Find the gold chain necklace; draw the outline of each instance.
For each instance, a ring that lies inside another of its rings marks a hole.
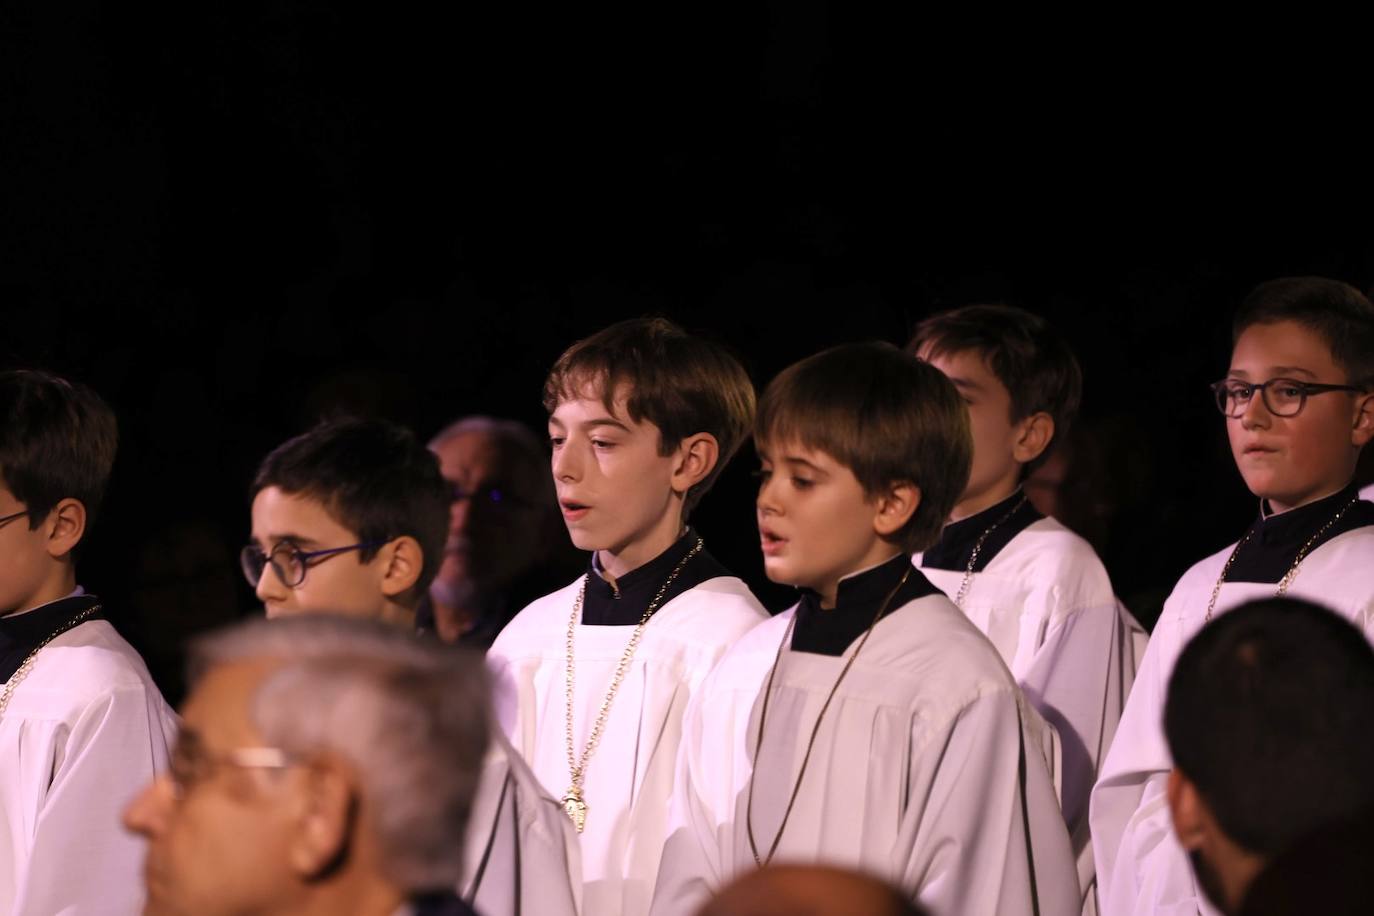
[[[751,851],[758,867],[762,868],[770,862],[778,847],[798,794],[823,718],[837,691],[872,632],[893,599],[907,581],[912,569],[909,563],[899,582],[886,597],[832,686],[814,724],[800,768],[777,832],[765,856],[759,854],[752,826],[752,802],[758,761],[762,751],[764,728],[773,681],[778,668],[783,650],[788,644],[797,619],[796,614],[790,619],[776,654],[765,688],[756,741],[755,757],[751,767],[746,809],[746,828]]]
[[[566,671],[565,686],[566,708],[566,748],[571,784],[561,801],[565,811],[579,834],[583,832],[588,808],[583,796],[586,768],[600,741],[610,708],[647,625],[667,590],[688,562],[703,549],[704,541],[699,536],[696,542],[666,579],[646,609],[618,663],[608,691],[601,703],[596,719],[579,760],[574,751],[574,693],[575,673],[574,650],[575,629],[582,611],[588,579],[584,576],[569,620],[566,643]]]
[[[0,716],[4,715],[7,710],[12,694],[17,687],[28,675],[39,652],[58,636],[74,627],[101,609],[101,605],[96,604],[80,612],[52,633],[30,652],[5,684],[0,696]]]
[[[1292,564],[1279,583],[1275,597],[1283,597],[1296,576],[1303,561],[1315,542],[1340,519],[1349,508],[1360,500],[1357,495],[1344,506],[1313,535],[1302,546]],[[1255,526],[1252,526],[1230,554],[1213,588],[1204,619],[1204,624],[1211,620],[1222,586],[1237,555],[1254,533]]]
[[[955,605],[962,609],[972,580],[975,565],[986,540],[992,532],[1008,521],[1027,501],[1027,497],[1023,494],[1020,500],[1006,513],[985,530],[976,541],[954,601]]]

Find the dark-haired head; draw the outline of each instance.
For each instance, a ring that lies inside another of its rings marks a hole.
[[[968,480],[972,451],[967,412],[954,386],[938,370],[891,345],[874,342],[838,346],[798,362],[779,374],[769,385],[760,400],[755,436],[760,445],[778,446],[791,443],[829,455],[852,472],[870,498],[896,483],[914,483],[921,498],[913,515],[893,539],[906,553],[923,550],[935,541]]]
[[[1322,277],[1307,276],[1280,278],[1261,283],[1249,293],[1235,314],[1232,327],[1233,346],[1248,328],[1254,325],[1291,321],[1314,332],[1324,341],[1337,365],[1346,372],[1348,383],[1368,389],[1374,386],[1374,303],[1357,289],[1343,282]]]
[[[423,555],[419,576],[403,598],[413,609],[438,572],[447,532],[449,513],[448,489],[440,473],[436,457],[407,429],[387,421],[350,419],[329,420],[275,448],[260,464],[249,495],[255,497],[268,488],[316,501],[340,524],[365,544],[378,545],[404,536],[415,539]],[[357,551],[361,562],[369,562],[378,554],[378,546],[367,546]]]
[[[684,518],[708,491],[748,435],[755,410],[755,391],[741,363],[723,346],[687,332],[663,318],[639,318],[622,321],[572,345],[556,362],[544,384],[543,403],[551,415],[562,401],[588,398],[601,401],[612,414],[616,400],[624,397],[626,411],[635,423],[649,421],[660,430],[660,455],[670,455],[685,438],[702,432],[713,436],[719,453],[713,470],[687,493],[684,503]]]

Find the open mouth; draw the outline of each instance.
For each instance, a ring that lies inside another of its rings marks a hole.
[[[574,520],[582,517],[592,508],[588,505],[572,501],[565,500],[560,502],[560,506],[565,519]]]
[[[786,539],[765,528],[760,528],[761,547],[765,555],[770,555],[777,552],[787,543]]]

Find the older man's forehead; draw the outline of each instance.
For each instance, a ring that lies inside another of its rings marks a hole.
[[[527,454],[528,450],[508,437],[489,430],[470,430],[455,434],[434,445],[433,449],[440,459],[441,472],[446,479],[468,487],[494,482],[508,482],[524,483],[526,477],[544,473],[544,456]]]
[[[199,680],[183,704],[182,716],[186,726],[191,729],[205,742],[216,746],[255,742],[260,737],[252,719],[252,700],[262,682],[280,664],[269,659],[254,659],[215,665],[209,668]]]

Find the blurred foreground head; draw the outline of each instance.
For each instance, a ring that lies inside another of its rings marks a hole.
[[[1374,803],[1374,650],[1359,629],[1330,611],[1304,601],[1276,598],[1251,602],[1226,613],[1203,628],[1182,651],[1171,676],[1165,710],[1165,731],[1175,765],[1168,783],[1168,797],[1176,833],[1190,855],[1203,892],[1224,912],[1237,913],[1252,881],[1268,864],[1304,839],[1327,829]]]
[[[921,916],[923,911],[894,888],[871,876],[827,866],[773,866],[749,873],[724,889],[699,912],[698,916]]]
[[[456,888],[463,862],[463,838],[488,739],[487,685],[479,658],[415,637],[382,622],[329,616],[301,616],[269,622],[259,620],[215,634],[192,647],[192,691],[183,708],[184,722],[169,772],[147,788],[125,813],[126,826],[148,838],[146,876],[149,914],[340,914],[344,916],[388,916],[414,897]]]

